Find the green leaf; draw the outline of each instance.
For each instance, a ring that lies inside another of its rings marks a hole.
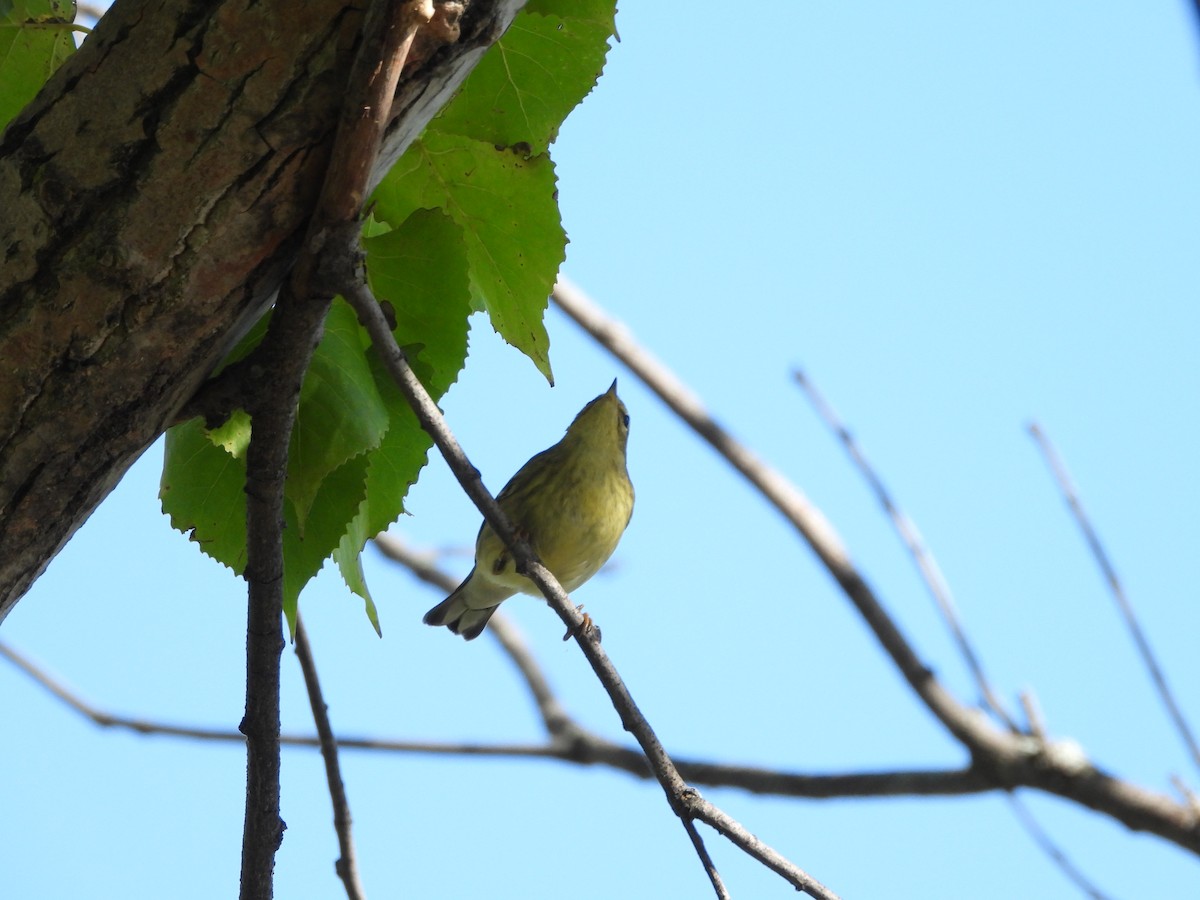
[[[604,25],[610,34],[615,34],[615,25],[616,5],[615,0],[530,0],[523,9],[523,13],[532,14],[570,17],[574,19]]]
[[[610,0],[534,0],[487,53],[458,94],[400,160],[375,192],[375,217],[398,226],[416,209],[444,209],[462,229],[465,240],[473,304],[488,312],[494,327],[505,340],[525,353],[553,384],[543,317],[548,297],[565,253],[566,238],[558,215],[554,170],[546,152],[565,116],[592,88],[603,67],[614,22],[615,4]]]
[[[378,445],[389,424],[389,416],[365,357],[357,318],[349,305],[339,298],[332,305],[325,323],[325,332],[304,378],[297,417],[290,444],[286,496],[294,504],[298,530],[304,535],[311,508],[327,477],[350,459]]]
[[[341,300],[332,305],[324,336],[302,386],[299,412],[290,447],[285,510],[285,597],[292,621],[299,592],[337,545],[364,500],[368,450],[378,445],[391,419],[363,350],[363,338],[352,310]],[[237,409],[222,426],[207,432],[199,418],[168,430],[161,491],[163,508],[176,528],[190,534],[204,552],[242,575],[246,562],[245,451],[251,436],[251,418]],[[239,358],[260,339],[265,326],[258,325],[234,351]]]
[[[294,635],[299,595],[304,586],[314,577],[337,548],[365,497],[368,458],[363,454],[355,457],[331,473],[322,481],[303,533],[297,525],[296,510],[290,502],[285,504],[285,529],[283,537],[284,561],[284,611]]]
[[[454,383],[465,361],[467,346],[467,319],[471,311],[468,282],[468,264],[462,231],[448,215],[436,210],[420,209],[408,216],[394,230],[363,241],[367,256],[368,282],[376,298],[390,303],[395,317],[394,335],[401,346],[421,346],[419,361],[429,367],[425,385],[436,400]],[[391,379],[384,375],[383,381],[391,386]]]
[[[384,529],[402,513],[404,497],[425,463],[431,442],[376,355],[367,349],[368,340],[347,304],[337,299],[331,309],[324,336],[305,379],[291,448],[285,506],[284,557],[284,610],[293,629],[300,591],[332,555],[350,589],[364,598],[371,623],[379,631],[379,619],[362,575],[359,556],[367,539]],[[452,384],[465,361],[470,298],[465,245],[459,227],[441,212],[420,210],[394,230],[364,241],[372,286],[394,308],[396,340],[410,348],[414,364],[436,399]],[[161,493],[163,507],[175,527],[190,534],[204,552],[243,574],[246,562],[245,450],[250,436],[250,418],[239,409],[221,427],[207,433],[199,418],[169,430]],[[260,338],[261,325],[233,352],[242,354]]]
[[[553,163],[545,155],[528,158],[468,138],[431,131],[411,146],[375,192],[375,216],[398,226],[417,209],[443,209],[462,230],[473,300],[488,311],[494,327],[505,340],[525,353],[553,384],[543,313],[565,252],[566,238],[561,226],[555,194],[556,186]]]
[[[410,361],[435,401],[440,398],[455,380],[466,359],[470,298],[466,254],[460,230],[450,218],[438,211],[418,210],[392,231],[364,240],[370,284],[377,299],[391,305],[396,323],[394,334],[398,343],[407,348]],[[366,496],[333,556],[349,589],[364,599],[369,617],[378,631],[378,615],[363,576],[359,556],[367,540],[385,529],[403,513],[405,496],[426,462],[431,441],[376,354],[368,354],[378,390],[391,414],[391,423],[379,446],[368,453]]]
[[[355,519],[333,553],[333,557],[338,566],[344,582],[350,590],[364,600],[366,614],[377,634],[382,638],[382,632],[377,608],[366,583],[361,561],[361,552],[367,540],[374,535],[367,530],[365,517],[360,516]]]
[[[215,446],[219,447],[235,458],[244,460],[251,434],[251,422],[249,414],[238,408],[230,416],[226,422],[217,428],[211,429],[207,432],[208,438]]]
[[[75,3],[64,0],[12,0],[0,10],[0,129],[7,125],[33,98],[58,67],[75,49],[72,24],[75,17]]]
[[[174,527],[188,534],[206,554],[231,568],[235,574],[243,575],[246,564],[246,535],[245,462],[215,444],[198,418],[168,430],[160,496],[164,510]],[[285,503],[284,556],[284,608],[293,631],[299,593],[337,547],[364,502],[368,457],[362,453],[331,473],[321,484],[303,535],[298,527],[295,507],[290,501]]]
[[[569,3],[542,3],[518,16],[500,40],[485,55],[457,95],[432,124],[431,129],[472,138],[503,147],[523,147],[526,156],[545,153],[568,113],[590,92],[602,71],[608,48],[608,39],[613,33],[613,5],[611,0],[594,4],[595,9],[582,12]]]
[[[433,441],[422,428],[407,402],[380,362],[373,360],[382,392],[393,410],[392,425],[381,444],[369,457],[367,500],[357,514],[363,521],[363,531],[368,538],[384,530],[404,512],[404,500],[408,491],[427,461],[427,453]]]
[[[207,555],[228,566],[238,575],[243,574],[246,563],[246,529],[245,462],[215,445],[206,433],[201,420],[197,418],[167,430],[163,473],[160,485],[162,507],[176,529],[189,535]]]

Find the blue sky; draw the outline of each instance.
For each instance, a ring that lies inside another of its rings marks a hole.
[[[1172,773],[1200,780],[1171,731],[1097,571],[1024,427],[1036,418],[1062,451],[1187,714],[1200,722],[1196,526],[1200,314],[1195,303],[1196,210],[1200,208],[1200,47],[1188,3],[777,4],[731,20],[729,4],[625,4],[605,78],[565,126],[554,150],[569,244],[566,272],[680,375],[732,431],[796,482],[824,511],[919,653],[964,700],[972,686],[907,557],[862,482],[788,377],[802,366],[839,410],[939,558],[995,686],[1008,701],[1027,688],[1039,698],[1051,736],[1078,740],[1098,765],[1165,792]],[[906,690],[850,606],[785,524],[618,364],[553,310],[548,318],[556,388],[477,321],[469,366],[442,406],[493,491],[531,454],[556,441],[576,410],[617,376],[633,420],[629,454],[638,507],[612,567],[575,594],[603,627],[606,647],[669,751],[811,773],[963,765],[964,755]],[[371,897],[705,897],[711,889],[658,788],[615,773],[548,762],[344,754],[364,883]],[[231,896],[236,889],[244,764],[242,749],[103,732],[80,720],[8,666],[0,666],[8,776],[0,784],[0,858],[11,897]],[[237,725],[243,698],[244,586],[170,529],[155,499],[161,448],[152,447],[0,627],[0,637],[50,668],[98,705],[124,713],[217,727]],[[301,599],[337,731],[436,740],[535,741],[538,720],[511,668],[487,638],[467,644],[419,622],[439,597],[368,550],[367,571],[385,631],[378,640],[354,599],[327,570]],[[1078,896],[1018,825],[1004,797],[812,802],[709,789],[704,794],[844,897],[997,898]],[[1194,857],[1052,798],[1022,794],[1040,822],[1099,887],[1114,898],[1196,896],[1200,874]],[[336,848],[320,759],[309,751],[284,751],[284,816],[289,826],[277,863],[277,897],[337,897]],[[555,617],[535,599],[508,602],[568,709],[590,728],[621,740],[617,716]],[[434,459],[394,532],[464,574],[479,516]],[[793,897],[786,884],[710,833],[707,842],[735,897]],[[284,728],[311,730],[298,668],[289,650],[284,659]]]

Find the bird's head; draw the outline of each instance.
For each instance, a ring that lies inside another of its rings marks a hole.
[[[608,391],[589,402],[574,419],[567,430],[565,441],[580,441],[599,446],[618,446],[624,457],[628,438],[630,418],[627,409],[617,394],[617,383],[615,379]]]

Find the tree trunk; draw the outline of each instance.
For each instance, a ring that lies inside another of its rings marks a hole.
[[[291,263],[320,187],[363,10],[336,0],[293,3],[276,0],[118,0],[91,35],[0,138],[0,450],[0,620],[266,306]],[[475,0],[464,17],[459,42],[430,48],[406,68],[377,176],[396,158],[448,99],[485,50],[507,27],[524,0]]]

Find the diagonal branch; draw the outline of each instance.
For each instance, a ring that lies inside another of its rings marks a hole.
[[[1091,900],[1113,900],[1090,881],[1076,865],[1050,837],[1019,797],[1014,794],[1009,794],[1010,805],[1026,832],[1045,855],[1050,858],[1072,883]]]
[[[351,303],[372,340],[376,352],[414,410],[423,428],[430,434],[458,481],[488,522],[512,552],[518,569],[535,583],[576,640],[617,710],[624,728],[637,739],[675,814],[685,821],[700,817],[709,822],[718,812],[693,789],[686,785],[612,664],[593,629],[584,629],[583,617],[554,578],[515,531],[484,485],[420,381],[416,377],[391,332],[377,301],[360,277],[343,283],[342,295]],[[719,830],[742,849],[780,874],[798,889],[817,897],[832,898],[834,894],[794,864],[788,862],[727,816]]]
[[[981,703],[991,710],[1014,734],[1020,731],[997,697],[984,673],[982,664],[961,623],[951,590],[932,552],[927,546],[916,525],[898,506],[882,480],[866,458],[859,444],[828,401],[803,371],[796,369],[793,376],[823,421],[838,438],[891,520],[894,529],[904,543],[976,683]],[[1100,896],[1097,890],[1055,844],[1029,811],[1013,793],[1008,797],[1017,818],[1038,847],[1063,871],[1067,878],[1096,899]],[[1029,693],[1021,696],[1026,712],[1027,727],[1032,734],[1044,740],[1045,736]]]
[[[1052,793],[1108,815],[1132,829],[1153,832],[1200,855],[1200,813],[1165,796],[1116,778],[1095,766],[1073,741],[1048,742],[1033,735],[1011,734],[997,730],[979,712],[963,705],[946,689],[916,653],[852,562],[832,526],[796,487],[734,439],[710,415],[693,393],[664,365],[639,345],[623,326],[606,315],[577,288],[560,278],[551,299],[648,385],[678,415],[730,462],[805,539],[868,625],[894,665],[931,712],[971,755],[973,769],[985,774],[998,787],[1010,789],[1024,785]]]
[[[769,501],[801,535],[862,616],[903,677],[931,711],[953,735],[973,749],[1003,751],[1002,735],[980,722],[974,712],[962,706],[934,676],[931,669],[921,660],[853,563],[841,539],[827,519],[797,487],[735,439],[709,413],[700,401],[669,369],[636,341],[623,326],[606,316],[584,293],[561,277],[551,296],[556,304],[634,372],[669,407],[711,445]]]
[[[1028,431],[1038,445],[1105,579],[1169,717],[1196,766],[1200,769],[1200,747],[1181,709],[1168,685],[1166,677],[1159,664],[1113,565],[1083,507],[1077,491],[1063,461],[1046,434],[1036,422],[1029,425]]]
[[[895,530],[905,545],[953,638],[976,683],[981,699],[1013,733],[1019,730],[993,691],[984,673],[982,665],[961,624],[951,590],[932,552],[926,545],[916,525],[897,505],[881,479],[867,460],[862,450],[833,408],[803,371],[795,370],[793,377],[828,428],[835,434],[887,513]]]

